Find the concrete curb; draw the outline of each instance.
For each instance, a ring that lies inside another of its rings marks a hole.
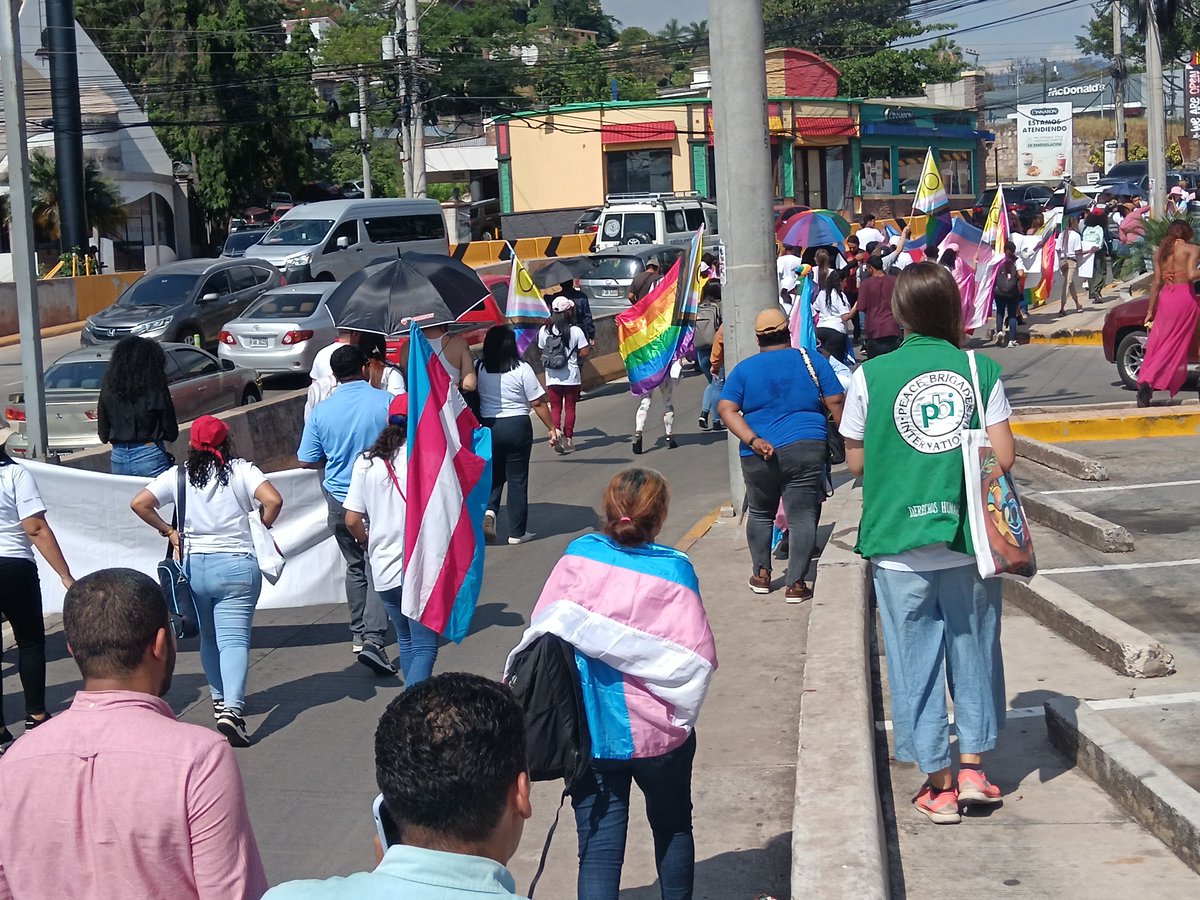
[[[1102,441],[1181,436],[1200,435],[1200,408],[1190,404],[1173,404],[1139,409],[1128,403],[1119,405],[1106,404],[1091,408],[1033,413],[1016,413],[1010,421],[1014,435],[1052,443],[1067,443],[1077,441]]]
[[[1023,506],[1032,520],[1055,530],[1077,541],[1106,553],[1131,552],[1134,548],[1134,542],[1131,534],[1124,527],[1082,510],[1058,498],[1037,494],[1028,494],[1023,497]]]
[[[1049,335],[1030,330],[1028,343],[1042,345],[1046,344],[1076,346],[1101,346],[1103,342],[1102,333],[1094,330],[1079,330],[1075,331],[1064,329],[1052,331]]]
[[[1030,438],[1017,436],[1016,441],[1016,451],[1019,456],[1085,481],[1107,481],[1109,478],[1106,467],[1100,462],[1067,449],[1062,448]]]
[[[1161,677],[1175,673],[1174,657],[1167,648],[1147,634],[1097,607],[1079,595],[1043,576],[1036,576],[1027,583],[1011,579],[1004,579],[1003,598],[1021,609],[1062,637],[1094,656],[1119,674],[1137,678]]]
[[[1182,861],[1200,875],[1200,794],[1087,705],[1073,697],[1059,697],[1045,703],[1047,731],[1052,744],[1107,792],[1144,827],[1162,841]]]
[[[85,321],[79,321],[42,328],[40,332],[41,339],[54,337],[81,331],[84,326]],[[0,348],[11,346],[19,344],[21,338],[19,334],[0,336]]]
[[[792,839],[791,897],[796,900],[854,897],[858,900],[887,900],[890,896],[888,855],[876,774],[869,649],[870,621],[867,564],[846,545],[856,531],[861,506],[859,493],[849,483],[836,493],[834,516],[834,531],[821,557],[809,621],[800,716],[800,733]],[[845,808],[856,810],[853,815],[830,816],[828,806],[828,784],[843,785]]]

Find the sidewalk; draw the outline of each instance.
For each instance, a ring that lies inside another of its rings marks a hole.
[[[1082,311],[1076,311],[1068,295],[1066,316],[1058,316],[1059,302],[1057,292],[1042,306],[1032,310],[1027,317],[1028,339],[1030,343],[1081,344],[1100,344],[1102,327],[1109,311],[1115,306],[1146,294],[1149,286],[1149,276],[1139,276],[1131,281],[1113,282],[1106,285],[1102,291],[1100,303],[1091,303],[1083,291],[1080,300]]]

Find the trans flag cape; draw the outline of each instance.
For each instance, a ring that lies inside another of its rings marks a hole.
[[[550,320],[550,311],[527,268],[514,253],[512,258],[505,313],[508,324],[512,327],[516,336],[518,354],[523,355],[536,338],[538,329]]]
[[[407,431],[408,458],[402,613],[458,643],[466,636],[482,585],[484,557],[483,518],[491,485],[491,431],[480,426],[415,322],[411,327],[407,385],[409,396]]]
[[[1003,189],[1001,186],[996,192],[985,223],[976,257],[976,289],[973,313],[969,318],[964,318],[965,330],[972,330],[980,327],[991,317],[994,306],[994,287],[999,268],[1005,257],[1004,248],[1009,238],[1009,215],[1004,200]]]
[[[811,354],[818,353],[815,325],[815,317],[812,305],[814,293],[814,282],[811,276],[812,266],[805,264],[799,271],[798,286],[800,290],[793,302],[789,327],[792,346],[796,348],[803,348]]]
[[[505,674],[515,655],[543,634],[555,634],[575,647],[594,759],[625,759],[657,757],[683,744],[694,727],[717,664],[714,639],[699,594],[698,579],[687,555],[658,543],[625,548],[602,534],[589,534],[572,541],[547,580],[522,640],[509,656]]]
[[[684,356],[692,338],[700,292],[704,279],[700,272],[703,226],[694,234],[688,254],[680,257],[667,273],[642,300],[615,317],[618,329],[618,349],[627,369],[632,393],[638,396],[650,393],[665,379],[673,363]]]

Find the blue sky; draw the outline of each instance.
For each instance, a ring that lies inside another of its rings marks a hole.
[[[1008,61],[1015,56],[1019,59],[1070,59],[1077,56],[1074,41],[1092,15],[1089,0],[1072,0],[1068,6],[1033,17],[952,36],[961,46],[978,51],[980,63],[994,65]],[[604,9],[627,26],[636,24],[654,32],[672,17],[683,23],[708,18],[708,0],[603,0]],[[966,8],[932,17],[932,21],[955,24],[960,29],[1032,12],[1037,12],[1059,0],[981,0]],[[913,15],[921,16],[922,4],[914,3]],[[949,4],[936,0],[936,6],[943,8]]]

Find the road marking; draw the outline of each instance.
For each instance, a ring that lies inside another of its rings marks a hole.
[[[1148,695],[1101,700],[1081,701],[1095,711],[1117,710],[1189,703],[1200,703],[1200,692],[1154,695]],[[1044,706],[1008,709],[1005,718],[1012,719],[1043,717],[1045,712]],[[892,720],[874,722],[877,731],[889,732],[893,730]],[[954,715],[950,714],[948,718],[953,731]]]
[[[719,507],[703,516],[680,540],[676,545],[677,550],[686,553],[709,531],[720,517],[722,506]]]
[[[1057,575],[1089,573],[1107,571],[1145,569],[1200,565],[1200,557],[1191,559],[1153,562],[1129,563],[1044,569],[1039,569],[1039,575]]]
[[[1180,486],[1200,485],[1200,479],[1179,481],[1125,485],[1117,485],[1045,491],[1038,492],[1043,495],[1077,494],[1082,493],[1122,491],[1140,489],[1150,489]]]

